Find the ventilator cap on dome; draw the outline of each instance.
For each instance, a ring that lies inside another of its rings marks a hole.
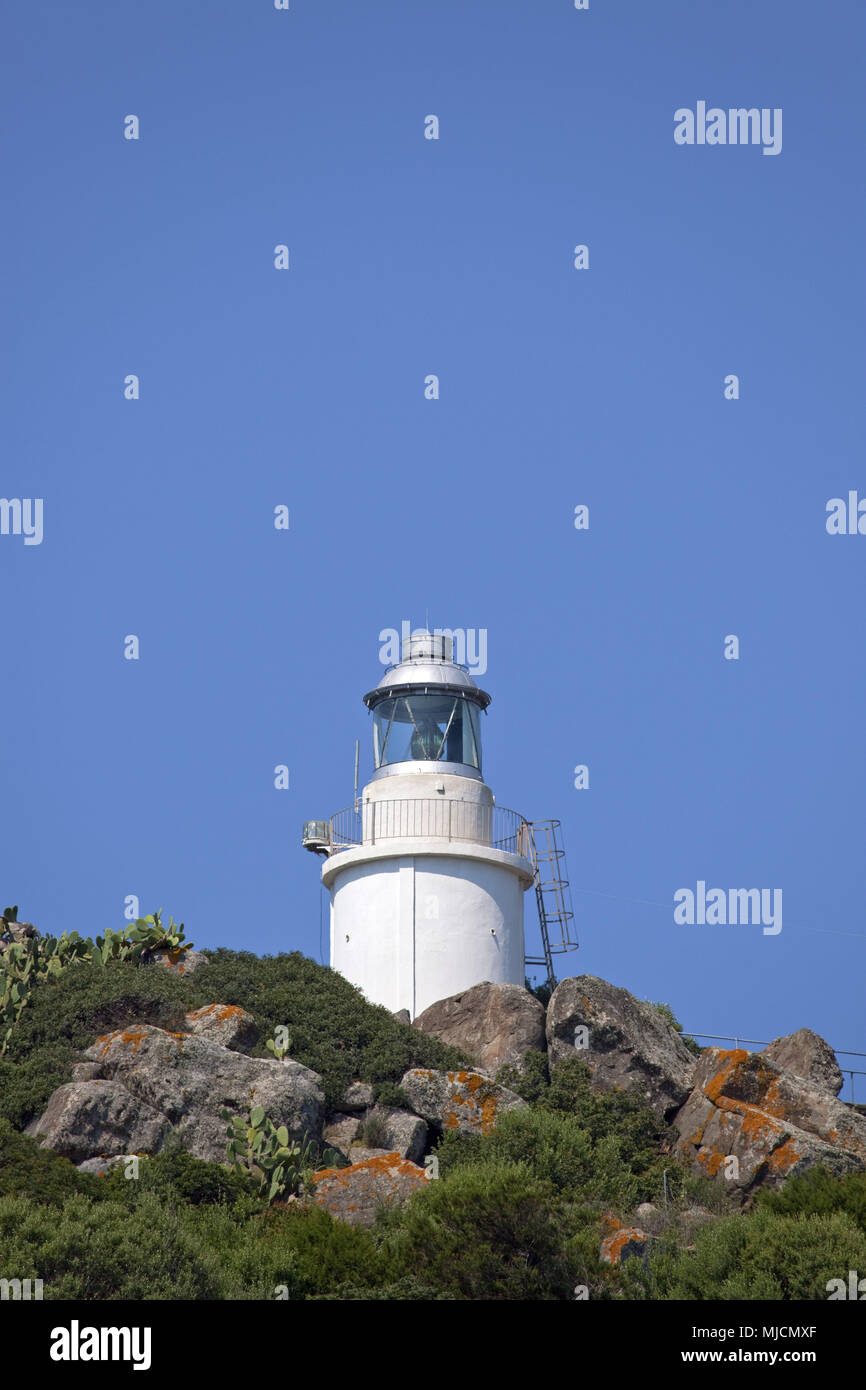
[[[405,694],[408,687],[418,693],[439,691],[459,693],[483,710],[490,704],[491,696],[477,686],[470,674],[453,660],[454,641],[450,633],[413,633],[403,641],[400,662],[388,670],[378,686],[364,695],[364,703],[371,709],[392,694]]]

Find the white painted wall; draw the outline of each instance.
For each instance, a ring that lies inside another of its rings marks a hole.
[[[328,859],[323,866],[323,880],[331,893],[331,965],[371,999],[393,1011],[407,1008],[412,1019],[430,1004],[485,980],[524,984],[523,893],[532,883],[532,870],[524,858],[485,846],[412,839],[349,850]]]

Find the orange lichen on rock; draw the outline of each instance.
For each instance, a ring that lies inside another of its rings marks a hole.
[[[788,1138],[785,1142],[770,1155],[767,1161],[768,1169],[776,1174],[784,1176],[802,1156],[796,1147],[792,1138]]]
[[[704,1084],[702,1088],[707,1097],[715,1103],[717,1103],[725,1084],[735,1069],[750,1056],[749,1052],[743,1049],[735,1049],[727,1051],[719,1050],[719,1056],[720,1066],[713,1076]]]
[[[603,1261],[615,1265],[619,1265],[624,1249],[632,1244],[644,1247],[648,1238],[645,1232],[637,1228],[621,1227],[620,1229],[604,1238],[602,1242],[600,1254]]]
[[[101,1055],[105,1056],[114,1044],[121,1044],[131,1047],[133,1052],[137,1052],[141,1044],[148,1035],[146,1029],[134,1026],[124,1030],[119,1030],[110,1034],[100,1036],[96,1041],[104,1044]]]
[[[453,1090],[450,1098],[452,1107],[443,1118],[444,1127],[451,1130],[457,1129],[462,1121],[457,1112],[458,1106],[463,1108],[462,1120],[475,1129],[480,1129],[482,1134],[488,1134],[494,1126],[499,1106],[499,1098],[487,1078],[473,1072],[459,1071],[446,1074]],[[463,1087],[463,1093],[456,1088]],[[485,1092],[484,1088],[491,1088]]]
[[[245,1010],[238,1006],[215,1004],[209,1004],[189,1013],[188,1018],[196,1020],[211,1015],[221,1021],[244,1014]]]
[[[366,1172],[372,1174],[379,1174],[395,1172],[414,1172],[417,1166],[402,1158],[397,1150],[343,1168],[331,1168],[319,1170],[312,1174],[310,1181],[315,1184],[328,1179],[335,1179],[345,1186],[357,1173]]]
[[[484,1135],[488,1134],[494,1126],[498,1109],[498,1098],[494,1095],[490,1095],[482,1102],[481,1109],[481,1130]]]
[[[732,1111],[740,1116],[740,1130],[748,1138],[757,1142],[771,1142],[785,1133],[785,1127],[774,1117],[755,1106],[742,1102],[725,1101],[718,1107],[728,1111]]]
[[[726,1156],[716,1151],[706,1148],[701,1148],[697,1155],[698,1161],[707,1171],[709,1175],[715,1177],[725,1160]]]

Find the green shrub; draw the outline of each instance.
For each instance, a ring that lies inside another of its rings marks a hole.
[[[291,1026],[292,1057],[322,1074],[327,1102],[335,1108],[346,1085],[355,1077],[373,1083],[377,1098],[387,1105],[406,1101],[399,1091],[399,1079],[412,1065],[451,1069],[467,1064],[462,1054],[433,1038],[396,1021],[387,1010],[368,1003],[344,978],[297,953],[259,958],[250,953],[221,950],[207,954],[209,962],[189,977],[115,958],[103,966],[83,961],[55,976],[40,978],[16,1027],[5,1058],[0,1058],[0,1112],[20,1127],[43,1108],[54,1088],[70,1079],[72,1066],[97,1036],[135,1022],[175,1029],[185,1012],[209,1003],[236,1004],[248,1010],[256,1020],[262,1038],[253,1055],[270,1057],[266,1042],[280,1025]]]
[[[520,1066],[508,1064],[498,1070],[496,1077],[497,1082],[513,1091],[530,1104],[536,1103],[548,1090],[550,1083],[547,1055],[539,1051],[533,1050],[526,1053]]]
[[[283,1258],[292,1251],[298,1273],[310,1298],[339,1291],[344,1284],[369,1289],[380,1287],[388,1279],[389,1267],[386,1255],[379,1247],[370,1231],[353,1227],[332,1217],[328,1212],[315,1205],[294,1204],[272,1207],[261,1221],[261,1241],[275,1259]]]
[[[407,1095],[396,1083],[389,1081],[375,1083],[373,1090],[375,1103],[387,1108],[406,1109],[411,1109],[411,1104]]]
[[[758,1198],[758,1204],[782,1215],[827,1215],[837,1212],[844,1213],[866,1235],[866,1173],[860,1172],[837,1176],[818,1164],[802,1176],[789,1178],[780,1190],[760,1192]]]
[[[22,1016],[36,988],[49,979],[55,979],[72,967],[84,962],[101,968],[117,961],[139,962],[151,958],[155,950],[170,950],[179,954],[191,947],[192,943],[184,942],[184,924],[163,926],[159,909],[155,914],[128,923],[120,930],[107,930],[104,937],[84,938],[76,931],[59,936],[43,936],[31,929],[21,942],[11,941],[0,954],[0,1057],[9,1050]],[[17,907],[5,909],[0,921],[3,927],[17,921]]]
[[[25,1196],[38,1203],[48,1205],[62,1205],[69,1196],[79,1193],[95,1198],[102,1197],[101,1184],[95,1176],[80,1173],[70,1161],[40,1147],[35,1140],[14,1130],[8,1120],[0,1118],[0,1196]]]
[[[594,1138],[579,1116],[535,1107],[504,1113],[488,1136],[445,1134],[437,1150],[441,1175],[469,1168],[503,1164],[523,1165],[535,1180],[549,1184],[555,1191],[570,1200],[609,1206],[625,1211],[654,1193],[660,1181],[661,1155],[632,1146],[627,1137],[611,1131]]]
[[[20,1128],[43,1110],[54,1089],[71,1080],[73,1067],[96,1037],[133,1021],[168,1027],[175,1026],[186,1010],[184,980],[159,967],[146,968],[119,961],[105,967],[83,962],[41,982],[33,991],[12,1038],[5,1058],[0,1058],[0,1114]]]
[[[0,1058],[0,1117],[7,1119],[18,1129],[22,1129],[31,1119],[43,1112],[54,1090],[71,1080],[73,1065],[80,1055],[65,1042],[48,1045],[20,1061],[13,1062],[6,1058]]]
[[[573,1233],[557,1205],[552,1187],[536,1180],[525,1164],[494,1163],[460,1168],[410,1199],[398,1231],[389,1241],[395,1278],[412,1277],[454,1299],[503,1300],[542,1300],[571,1298],[577,1266],[567,1250],[567,1240]]]
[[[818,1216],[783,1216],[761,1206],[751,1213],[723,1217],[703,1226],[695,1235],[694,1253],[667,1245],[651,1260],[648,1289],[652,1297],[676,1300],[826,1300],[826,1284],[832,1278],[846,1277],[849,1269],[866,1269],[866,1235],[843,1213]]]
[[[129,962],[115,961],[106,968],[84,962],[40,983],[33,993],[28,1007],[19,1024],[8,1053],[10,1061],[22,1061],[45,1048],[58,1045],[67,1049],[69,1057],[77,1056],[100,1035],[133,1023],[149,1023],[164,1027],[175,1025],[187,1010],[185,980],[159,967],[141,967]]]
[[[183,1149],[181,1141],[170,1135],[165,1149],[157,1155],[140,1159],[137,1179],[126,1178],[123,1165],[117,1165],[102,1179],[96,1180],[102,1193],[113,1200],[135,1205],[143,1193],[150,1193],[166,1206],[188,1205],[192,1206],[221,1204],[250,1213],[260,1209],[261,1204],[258,1194],[258,1184],[236,1169],[195,1158]]]
[[[43,1298],[66,1300],[157,1300],[208,1299],[221,1297],[222,1279],[219,1263],[206,1248],[183,1234],[172,1211],[163,1207],[155,1197],[144,1198],[132,1212],[112,1201],[95,1202],[77,1193],[67,1199],[61,1208],[38,1205],[24,1197],[0,1197],[0,1269],[21,1278],[41,1278],[44,1282]]]
[[[536,986],[530,981],[529,977],[525,977],[525,987],[529,993],[539,1000],[546,1008],[549,1002],[556,985],[555,979],[549,978],[540,984]]]

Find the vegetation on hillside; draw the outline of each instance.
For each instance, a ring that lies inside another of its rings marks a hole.
[[[354,1230],[316,1206],[282,1200],[272,1181],[281,1162],[286,1192],[298,1189],[303,1164],[284,1153],[286,1136],[256,1113],[246,1126],[233,1122],[234,1165],[209,1164],[192,1157],[174,1139],[159,1156],[141,1160],[135,1181],[119,1165],[102,1178],[84,1174],[22,1133],[97,1035],[137,1020],[175,1029],[187,1011],[215,1002],[239,1005],[253,1014],[261,1034],[253,1055],[265,1057],[278,1029],[288,1029],[293,1057],[321,1074],[328,1107],[334,1110],[351,1080],[368,1081],[384,1104],[400,1103],[399,1080],[410,1065],[452,1069],[468,1059],[367,1002],[341,976],[295,953],[262,958],[226,949],[207,953],[208,963],[185,977],[143,963],[106,936],[97,950],[83,938],[58,968],[31,967],[25,1007],[17,1011],[0,1062],[0,1275],[43,1279],[45,1299],[567,1300],[586,1293],[593,1299],[824,1299],[828,1280],[866,1268],[866,1173],[837,1178],[819,1169],[759,1198],[750,1210],[730,1209],[722,1183],[692,1176],[672,1158],[672,1134],[633,1095],[593,1091],[587,1067],[575,1057],[549,1072],[545,1054],[528,1053],[522,1068],[505,1068],[498,1078],[523,1095],[528,1108],[506,1112],[488,1136],[448,1133],[436,1143],[439,1176],[399,1211],[382,1212],[374,1230]],[[641,1224],[634,1210],[645,1201],[656,1205],[650,1255],[615,1268],[600,1259],[602,1237],[618,1224]],[[62,959],[43,938],[38,960]]]

